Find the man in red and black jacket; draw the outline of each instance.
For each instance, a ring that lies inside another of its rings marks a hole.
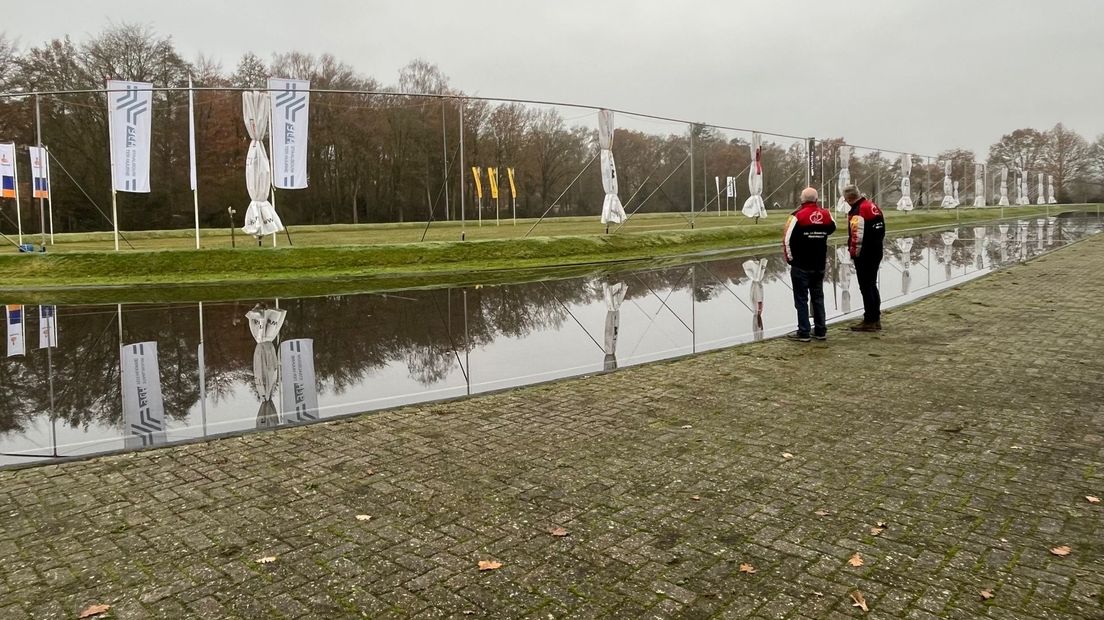
[[[883,213],[875,203],[859,193],[855,186],[847,186],[843,192],[843,197],[851,207],[848,216],[848,242],[850,255],[854,264],[858,283],[864,306],[864,316],[861,322],[851,327],[852,331],[867,332],[876,332],[882,329],[880,321],[880,295],[877,285],[877,278],[884,250],[885,224]]]
[[[791,279],[798,320],[797,331],[787,336],[792,340],[809,343],[811,335],[819,340],[826,340],[825,310],[823,292],[823,283],[827,252],[827,237],[837,229],[830,211],[818,205],[818,192],[811,187],[803,190],[801,194],[802,205],[788,217],[783,236],[783,254],[786,261],[791,267]],[[809,310],[810,296],[812,302],[814,328],[810,331]]]

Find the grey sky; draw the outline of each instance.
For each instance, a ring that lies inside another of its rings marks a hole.
[[[171,36],[187,58],[203,52],[232,69],[243,52],[251,50],[267,60],[276,51],[329,52],[383,83],[394,84],[399,67],[417,56],[438,64],[457,88],[482,95],[580,102],[694,120],[800,135],[843,136],[851,143],[924,153],[960,146],[975,149],[980,157],[1001,134],[1026,125],[1045,130],[1060,120],[1090,140],[1104,131],[1102,61],[1104,57],[1104,2],[1097,0],[1000,1],[996,0],[941,0],[641,1],[410,0],[405,2],[341,0],[237,2],[218,0],[163,2],[124,0],[52,0],[45,19],[40,4],[13,1],[0,27],[26,47],[67,33],[79,41],[113,21],[141,22]]]

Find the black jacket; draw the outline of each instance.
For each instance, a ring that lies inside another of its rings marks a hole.
[[[797,268],[813,271],[823,271],[826,265],[827,245],[827,237],[836,230],[836,225],[830,211],[815,203],[804,203],[787,218],[783,236],[783,253],[787,263]]]

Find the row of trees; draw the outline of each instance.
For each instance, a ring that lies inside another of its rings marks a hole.
[[[116,25],[78,44],[66,37],[21,50],[0,34],[0,92],[82,91],[102,88],[105,79],[147,80],[158,86],[184,88],[191,77],[197,87],[227,89],[198,91],[196,98],[201,221],[206,226],[226,226],[226,207],[248,205],[243,166],[248,146],[237,89],[261,87],[269,76],[309,79],[313,88],[374,93],[316,93],[311,97],[310,189],[278,193],[277,204],[285,223],[348,223],[459,218],[460,191],[465,191],[467,219],[476,219],[469,170],[459,170],[460,117],[462,113],[466,165],[514,167],[518,178],[518,216],[598,214],[603,199],[597,161],[596,114],[575,110],[568,121],[559,108],[465,99],[435,65],[417,59],[401,69],[395,84],[385,85],[329,55],[278,54],[267,63],[249,52],[229,71],[207,58],[185,61],[171,40],[142,26]],[[38,97],[11,97],[0,100],[0,139],[34,144],[36,102],[41,115],[42,138],[53,156],[56,231],[105,230],[110,189],[105,102],[103,93],[69,92]],[[622,197],[630,211],[699,211],[716,198],[713,176],[737,176],[738,205],[747,195],[746,170],[751,161],[746,137],[703,125],[672,127],[667,135],[619,128],[614,141]],[[120,225],[125,229],[190,227],[193,206],[188,183],[187,92],[158,91],[154,99],[151,195],[119,194]],[[1104,135],[1092,144],[1059,124],[1049,131],[1017,130],[992,146],[988,162],[1054,174],[1061,200],[1082,201],[1104,196]],[[791,205],[804,182],[805,157],[803,141],[766,141],[763,152],[767,203]],[[874,151],[856,154],[851,176],[883,201],[893,200],[900,167],[893,155]],[[930,191],[917,180],[929,174],[937,190],[943,173],[938,161],[914,158],[914,195],[925,200]],[[973,153],[955,150],[939,154],[954,161],[964,189],[973,186]],[[828,187],[838,166],[833,149],[843,138],[819,142]]]

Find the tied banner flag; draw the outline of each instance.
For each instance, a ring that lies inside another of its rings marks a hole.
[[[108,92],[108,117],[113,184],[113,190],[136,193],[150,193],[150,162],[152,99],[152,83],[109,80],[106,85]]]
[[[166,442],[163,397],[158,362],[157,343],[152,341],[126,345],[121,350],[122,401],[126,432],[124,443],[128,449],[147,447],[162,444]]]
[[[29,150],[31,162],[31,168],[33,184],[33,198],[49,199],[50,195],[49,168],[48,150],[44,147],[37,147],[31,146]]]
[[[280,189],[304,189],[308,187],[307,166],[309,122],[309,81],[278,78],[269,78],[268,84],[271,107],[272,132],[271,136],[272,174],[273,185]]]

